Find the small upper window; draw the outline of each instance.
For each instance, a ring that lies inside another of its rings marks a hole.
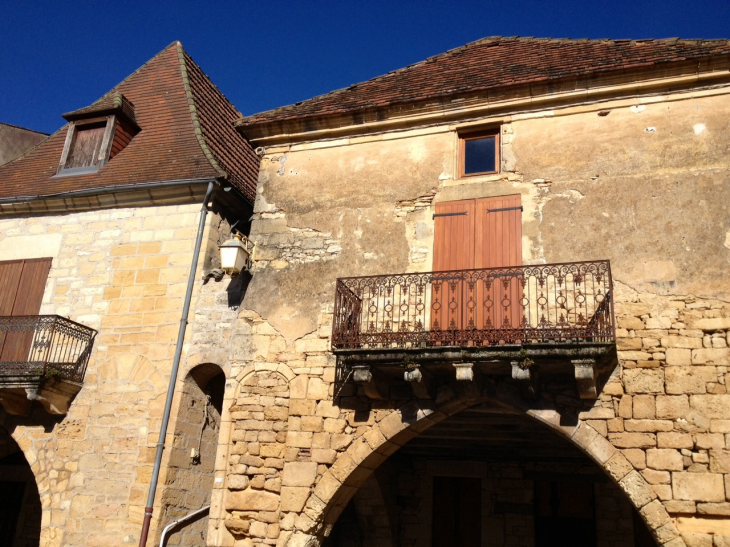
[[[491,131],[476,134],[472,134],[464,136],[460,136],[459,143],[460,148],[459,161],[460,177],[495,173],[499,172],[499,166],[500,162],[499,153],[499,131]]]
[[[68,169],[75,168],[88,167],[97,164],[99,159],[103,139],[107,124],[103,122],[102,123],[82,125],[77,126],[72,138],[68,156],[64,167]]]
[[[69,124],[67,136],[58,171],[58,175],[65,175],[91,173],[95,172],[108,161],[110,149],[114,134],[115,124],[115,116],[81,122],[73,122]]]

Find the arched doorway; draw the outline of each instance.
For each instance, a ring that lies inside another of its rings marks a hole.
[[[165,490],[162,495],[163,512],[159,530],[184,516],[209,504],[213,487],[215,460],[219,434],[226,377],[221,368],[213,364],[204,364],[193,368],[184,380],[178,412],[174,426],[174,438],[170,451]],[[192,546],[205,545],[209,520],[204,514],[197,520],[175,530],[168,536],[168,545]]]
[[[5,429],[0,426],[0,545],[11,547],[36,547],[40,540],[42,506],[38,490],[33,473],[20,448]]]
[[[367,547],[381,545],[420,547],[528,545],[538,547],[648,547],[656,544],[627,496],[598,465],[575,445],[519,410],[483,401],[434,425],[406,443],[372,474],[353,497],[323,543],[323,547]],[[368,493],[369,503],[362,499],[363,492],[381,490],[380,503],[387,507],[373,507],[373,493]],[[389,520],[377,519],[375,515],[386,515]],[[383,538],[389,528],[391,537]]]

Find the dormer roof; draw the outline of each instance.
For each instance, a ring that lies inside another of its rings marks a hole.
[[[136,125],[134,106],[120,91],[111,91],[91,105],[62,115],[67,121],[76,121],[98,116],[113,114],[124,117],[129,121]]]
[[[90,106],[63,115],[70,122],[112,114],[125,117],[140,129],[123,149],[94,173],[56,177],[69,126],[63,127],[20,157],[0,168],[0,201],[22,198],[49,197],[69,192],[103,190],[109,187],[130,187],[175,181],[191,181],[216,179],[226,181],[236,188],[252,203],[254,199],[259,161],[250,144],[234,129],[234,123],[241,115],[184,50],[180,42],[174,42]]]

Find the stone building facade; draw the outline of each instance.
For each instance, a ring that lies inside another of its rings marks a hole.
[[[103,114],[134,122],[141,130],[94,174],[55,178],[69,128],[61,129],[33,154],[0,169],[0,260],[52,259],[38,314],[63,315],[98,331],[82,387],[60,416],[48,400],[23,405],[0,388],[3,404],[0,473],[13,466],[39,494],[23,499],[40,524],[15,522],[16,545],[37,533],[41,545],[126,545],[138,542],[201,207],[211,181],[215,189],[206,221],[149,542],[158,542],[163,526],[210,503],[210,517],[176,529],[168,544],[232,547],[551,545],[718,547],[730,544],[730,395],[725,387],[730,344],[728,146],[730,46],[727,41],[581,41],[490,38],[337,92],[245,119],[222,97],[177,43],[173,44],[93,106],[67,115],[73,125]],[[233,224],[256,244],[251,273],[204,283]],[[513,240],[482,238],[489,230],[448,235],[474,212],[502,217]],[[467,140],[491,142],[493,167],[466,173]],[[481,247],[515,252],[502,263],[482,262]],[[487,317],[476,304],[501,322],[466,326],[464,320]],[[164,95],[170,103],[154,117],[144,111]],[[462,266],[470,240],[479,260]],[[462,271],[456,278],[429,273],[441,269]],[[554,290],[541,302],[540,279]],[[38,393],[43,395],[54,379],[43,377]],[[451,291],[445,310],[438,291]]]
[[[203,226],[190,313],[148,544],[158,543],[162,527],[210,503],[225,380],[228,375],[225,360],[201,362],[189,354],[193,343],[216,344],[235,314],[219,281],[203,284],[203,274],[219,266],[218,246],[230,236],[229,223],[250,215],[254,182],[244,160],[255,167],[257,158],[231,125],[239,115],[176,42],[91,106],[67,117],[72,121],[23,157],[0,168],[0,269],[0,285],[7,289],[10,265],[42,259],[50,262],[35,317],[67,318],[96,333],[85,373],[73,378],[77,394],[46,393],[61,374],[44,378],[33,402],[8,376],[12,368],[3,349],[0,394],[0,495],[9,506],[20,501],[16,512],[3,510],[1,543],[14,546],[129,545],[138,544],[196,239],[203,202],[211,209]],[[87,116],[94,120],[88,125],[117,123],[116,136],[133,120],[137,131],[121,150],[90,174],[59,166],[69,131],[83,127]],[[173,530],[167,544],[196,545],[206,542],[207,516],[203,515],[186,527]],[[0,348],[19,324],[15,317],[3,317]],[[12,302],[31,298],[27,293],[19,296],[2,292],[4,315],[11,315]],[[225,147],[227,139],[239,143],[235,153]],[[210,306],[216,313],[197,315]],[[56,359],[48,367],[62,367]],[[213,195],[205,195],[212,183]]]
[[[438,545],[442,526],[463,527],[461,545],[552,545],[546,526],[562,522],[562,544],[716,546],[730,543],[727,424],[730,419],[726,389],[729,332],[727,185],[728,42],[581,42],[520,39],[486,39],[347,89],[241,120],[237,127],[263,155],[251,236],[257,243],[254,271],[231,343],[232,348],[246,347],[245,359],[234,358],[225,404],[209,536],[209,545]],[[565,341],[559,334],[548,349],[526,342],[477,350],[471,341],[448,357],[433,338],[366,338],[370,331],[387,332],[379,314],[391,314],[390,333],[396,332],[395,306],[414,306],[415,300],[395,299],[406,273],[437,271],[438,219],[450,204],[516,195],[521,206],[519,251],[522,265],[562,264],[609,259],[612,278],[610,298],[615,316],[615,354],[584,375],[580,347],[564,351],[576,370],[550,368]],[[460,144],[476,130],[498,138],[498,167],[490,174],[464,177]],[[350,280],[352,309],[335,300],[336,278],[404,274],[366,301],[374,281]],[[434,487],[466,501],[448,518]],[[351,329],[354,321],[358,347],[332,340],[332,328]],[[632,64],[649,50],[663,60]],[[590,528],[588,544],[568,531]],[[406,382],[403,375],[416,368],[423,380]],[[582,498],[587,514],[569,504]],[[692,47],[707,48],[690,62]],[[579,477],[593,485],[581,491]]]

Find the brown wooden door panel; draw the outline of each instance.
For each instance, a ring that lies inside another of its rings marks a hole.
[[[38,315],[41,306],[46,283],[52,260],[51,258],[43,258],[39,259],[30,259],[22,261],[22,270],[17,282],[17,286],[11,312],[6,314],[13,316]],[[0,345],[0,362],[22,362],[27,360],[33,339],[33,331],[27,332],[12,332],[7,334]],[[11,290],[9,288],[6,293],[10,294]],[[9,307],[6,303],[4,307]]]
[[[23,260],[10,261],[0,262],[0,316],[11,316],[20,280],[24,262]]]
[[[522,265],[521,232],[521,196],[517,195],[477,199],[477,223],[475,268],[495,268]]]
[[[481,480],[477,478],[449,477],[434,477],[433,488],[432,539],[432,547],[479,547],[481,543]]]
[[[475,262],[475,268],[500,268],[522,265],[521,232],[521,195],[513,195],[479,199],[477,203],[477,224]],[[519,276],[494,275],[477,285],[477,299],[480,305],[475,308],[478,312],[477,323],[481,329],[512,329],[519,328],[522,317],[520,302],[522,295],[522,288]],[[496,334],[494,342],[505,338]]]
[[[475,200],[460,201],[439,203],[436,206],[433,271],[465,270],[474,268]],[[463,281],[451,278],[440,280],[436,277],[432,285],[431,318],[432,330],[460,330],[465,328],[467,320],[465,310],[466,287]]]

